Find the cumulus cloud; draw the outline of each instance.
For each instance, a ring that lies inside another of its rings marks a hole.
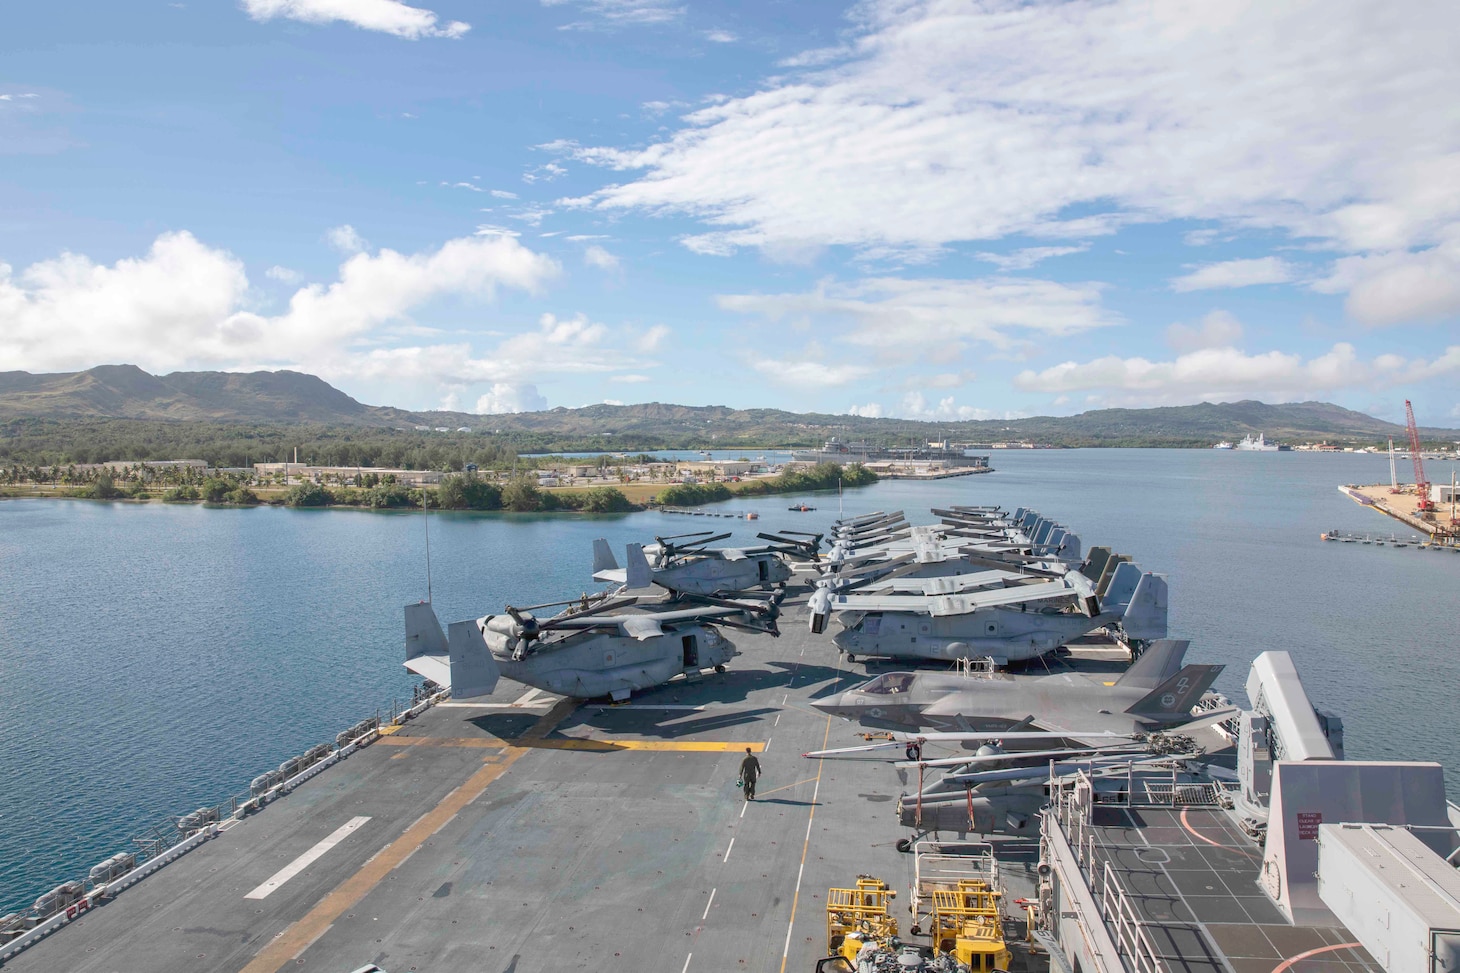
[[[1295,271],[1289,263],[1275,256],[1252,259],[1239,259],[1209,264],[1197,268],[1190,273],[1172,280],[1170,285],[1174,291],[1181,292],[1209,289],[1237,288],[1261,284],[1284,283],[1294,279]]]
[[[599,245],[589,245],[584,252],[584,261],[589,266],[609,272],[614,272],[620,269],[620,259]]]
[[[652,326],[641,334],[635,340],[635,346],[641,352],[648,353],[656,351],[671,333],[668,326],[661,324]]]
[[[406,255],[384,248],[374,254],[358,253],[344,262],[334,284],[311,284],[296,290],[282,314],[264,315],[248,305],[249,284],[243,263],[228,252],[209,247],[185,231],[161,234],[144,256],[119,260],[112,266],[98,265],[83,255],[69,253],[31,265],[19,273],[0,263],[0,319],[7,323],[0,340],[0,368],[41,369],[88,367],[100,361],[129,361],[154,371],[193,366],[222,367],[271,362],[323,365],[348,354],[346,346],[388,323],[405,321],[412,309],[444,295],[489,301],[500,285],[533,292],[560,271],[556,262],[504,237],[454,239],[433,251]]]
[[[1014,385],[1024,391],[1062,393],[1099,390],[1110,404],[1143,405],[1174,404],[1254,398],[1275,401],[1309,399],[1346,389],[1374,389],[1419,382],[1460,372],[1460,344],[1433,359],[1408,359],[1395,355],[1382,355],[1368,362],[1359,358],[1352,344],[1337,343],[1326,353],[1313,358],[1276,351],[1251,355],[1230,347],[1195,350],[1169,361],[1151,361],[1144,358],[1109,356],[1084,363],[1066,362],[1040,371],[1026,370],[1015,376]]]
[[[773,321],[827,320],[848,327],[847,341],[893,352],[918,352],[935,346],[948,354],[958,353],[970,342],[984,342],[1000,348],[1011,347],[1013,334],[1069,335],[1118,322],[1117,317],[1100,306],[1100,286],[1017,278],[993,278],[977,280],[870,278],[851,283],[824,281],[809,293],[761,295],[722,295],[716,298],[721,309],[762,315]]]
[[[266,21],[279,17],[319,25],[337,22],[345,22],[362,29],[377,31],[412,40],[429,37],[459,38],[470,30],[470,25],[459,20],[441,24],[437,15],[432,11],[407,5],[399,0],[242,0],[243,9],[256,21]]]
[[[1088,250],[1088,244],[1076,246],[1055,246],[1023,248],[1008,254],[1001,254],[989,252],[980,252],[975,255],[977,259],[995,265],[1005,271],[1014,271],[1028,269],[1045,260],[1055,257],[1084,252]]]
[[[874,402],[870,402],[862,405],[853,405],[847,408],[846,414],[854,416],[858,416],[870,418],[881,418],[884,414],[883,408],[881,404]]]
[[[706,31],[704,37],[708,40],[714,43],[727,44],[737,42],[738,36],[732,32],[721,29]]]
[[[1175,323],[1166,328],[1166,338],[1168,345],[1178,352],[1188,352],[1208,348],[1233,347],[1239,344],[1243,336],[1243,328],[1239,321],[1227,311],[1217,310],[1205,316],[1199,324],[1193,325]]]
[[[706,226],[682,241],[697,253],[724,254],[743,248],[846,246],[864,250],[933,250],[958,241],[994,240],[1017,234],[1089,237],[1138,222],[1201,220],[1228,230],[1276,230],[1351,254],[1416,251],[1436,244],[1460,222],[1460,130],[1449,99],[1460,79],[1450,40],[1460,26],[1460,7],[1438,0],[1396,6],[1383,0],[1309,0],[1280,4],[1154,4],[1132,0],[1073,0],[1063,3],[1016,0],[873,0],[855,7],[853,28],[842,46],[809,53],[756,91],[693,111],[664,140],[640,147],[563,145],[562,154],[631,175],[576,201],[583,206],[688,215]],[[1205,242],[1213,233],[1199,229],[1191,242]]]
[[[379,348],[327,363],[320,371],[321,375],[380,380],[385,379],[436,383],[459,387],[492,383],[518,387],[547,375],[611,375],[623,371],[636,371],[654,364],[625,350],[630,336],[580,314],[565,319],[547,312],[538,319],[537,327],[505,336],[492,347],[478,349],[465,342],[444,344]]]
[[[904,397],[898,414],[902,417],[931,421],[976,420],[999,418],[1015,418],[1019,416],[1014,413],[996,411],[957,404],[954,397],[950,396],[942,398],[930,405],[921,392],[908,392]]]
[[[267,278],[289,284],[299,283],[303,279],[303,275],[298,272],[286,267],[275,265],[266,269],[265,274]]]
[[[369,249],[369,244],[349,223],[330,229],[326,234],[326,238],[330,245],[342,253],[351,254],[361,253]]]
[[[828,388],[842,385],[865,378],[872,374],[873,369],[867,366],[850,364],[833,364],[810,360],[794,360],[754,358],[750,362],[755,371],[777,383],[799,388]]]
[[[668,0],[541,0],[545,7],[571,6],[586,15],[588,19],[563,25],[560,29],[571,30],[585,30],[665,24],[679,21],[684,16],[685,7],[673,3]]]
[[[1340,258],[1328,277],[1314,284],[1314,290],[1330,293],[1349,292],[1344,306],[1348,314],[1361,323],[1373,326],[1391,325],[1411,320],[1430,320],[1460,313],[1460,227],[1437,246],[1416,252],[1401,251]]]
[[[547,408],[547,401],[538,391],[535,385],[515,385],[504,383],[495,383],[489,391],[478,398],[474,411],[481,415],[511,414],[524,412],[541,411]]]

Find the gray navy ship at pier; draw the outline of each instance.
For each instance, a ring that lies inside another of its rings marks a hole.
[[[363,723],[256,781],[248,801],[180,818],[173,843],[113,857],[0,925],[0,964],[7,973],[382,971],[525,973],[573,969],[643,971],[960,970],[951,942],[930,940],[922,927],[940,882],[936,867],[965,857],[996,894],[1000,967],[1009,970],[1272,973],[1460,971],[1460,809],[1446,801],[1442,767],[1426,761],[1346,761],[1341,719],[1312,702],[1286,652],[1254,653],[1243,707],[1208,692],[1183,716],[1167,712],[1145,732],[1088,732],[1077,710],[1019,715],[990,730],[970,708],[988,684],[1037,678],[963,664],[930,682],[963,702],[938,706],[939,729],[865,730],[841,718],[836,702],[875,675],[881,688],[909,686],[888,664],[849,663],[826,633],[787,623],[781,632],[736,630],[726,672],[693,667],[616,705],[499,680],[486,695],[457,699],[444,687],[384,724]],[[1186,646],[1102,629],[1073,639],[1030,669],[1089,681],[1091,699],[1114,699],[1140,723],[1180,673]],[[848,957],[846,927],[829,892],[853,886],[869,875],[898,890],[899,938],[855,930],[866,943]],[[1013,568],[1037,558],[1041,579],[1061,566],[1030,539],[1051,532],[1041,517],[979,509],[980,517],[1006,522]],[[1011,786],[1038,797],[1027,820],[976,813]],[[812,587],[793,583],[779,607],[783,622],[807,616]],[[1080,609],[1095,617],[1114,570],[1080,583]],[[752,802],[734,787],[747,749],[765,770]],[[970,543],[971,571],[998,557],[982,538]],[[438,664],[446,683],[461,660],[448,651]],[[895,552],[897,580],[917,575],[909,560]],[[1141,650],[1159,652],[1121,682]]]

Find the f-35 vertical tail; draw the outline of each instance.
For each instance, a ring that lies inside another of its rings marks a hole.
[[[1152,690],[1172,677],[1181,667],[1185,652],[1191,642],[1183,639],[1162,639],[1151,643],[1133,664],[1116,681],[1114,685],[1136,689]]]
[[[1131,715],[1161,722],[1170,722],[1189,713],[1192,707],[1210,687],[1224,667],[1220,665],[1207,665],[1193,664],[1185,667],[1126,710]]]

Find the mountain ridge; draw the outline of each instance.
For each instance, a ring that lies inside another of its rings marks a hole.
[[[1255,400],[1135,409],[1101,409],[1064,417],[1036,416],[1018,419],[935,421],[792,412],[770,408],[736,409],[722,405],[692,406],[655,402],[621,405],[596,404],[574,409],[562,407],[537,412],[488,415],[438,411],[414,411],[364,404],[316,376],[288,370],[246,372],[175,372],[158,376],[132,365],[106,365],[69,373],[0,372],[0,419],[92,420],[109,419],[172,422],[301,424],[379,430],[468,426],[481,432],[611,446],[678,445],[815,445],[832,436],[904,441],[945,437],[976,442],[1030,440],[1061,445],[1193,445],[1262,432],[1275,439],[1370,441],[1405,437],[1404,427],[1327,402],[1269,404]],[[1426,426],[1420,431],[1427,440],[1460,439],[1460,430]]]

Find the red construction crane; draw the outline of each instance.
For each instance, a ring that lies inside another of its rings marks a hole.
[[[1411,402],[1407,399],[1405,402],[1408,434],[1415,475],[1415,490],[1418,502],[1417,511],[1424,512],[1434,510],[1434,505],[1430,497],[1430,486],[1425,476],[1422,463],[1421,446]]]

